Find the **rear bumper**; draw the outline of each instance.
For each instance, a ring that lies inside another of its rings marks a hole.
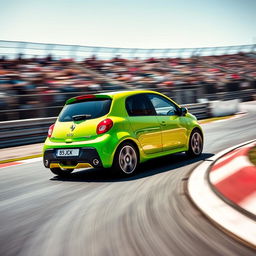
[[[79,148],[79,155],[77,156],[63,156],[61,157],[57,156],[57,148],[53,148],[47,149],[44,151],[43,160],[44,166],[47,168],[60,168],[73,169],[80,168],[93,167],[97,168],[99,167],[103,167],[102,161],[96,149],[91,147],[82,147],[84,148]]]
[[[99,158],[100,164],[96,167],[101,167],[108,168],[112,166],[113,159],[114,157],[114,153],[119,142],[119,140],[116,136],[112,136],[109,134],[104,134],[99,136],[95,139],[84,141],[73,141],[72,143],[58,142],[53,141],[49,138],[47,138],[44,144],[44,155],[47,161],[48,157],[53,163],[62,160],[74,160],[78,163],[86,163],[91,164],[94,168],[96,166],[93,162],[94,157]],[[61,157],[56,157],[56,149],[73,149],[75,148],[80,149],[80,153],[78,157],[68,157],[65,159]],[[44,165],[48,168],[51,168],[48,163]],[[83,168],[81,167],[75,167],[72,164],[72,168]]]

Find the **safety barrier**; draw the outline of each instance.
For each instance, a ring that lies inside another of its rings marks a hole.
[[[0,148],[4,148],[8,147],[24,145],[43,142],[47,135],[47,132],[50,125],[55,122],[56,118],[57,117],[43,118],[31,119],[17,120],[2,122],[0,122]]]
[[[239,112],[239,108],[240,100],[236,99],[232,100],[224,101],[212,101],[209,106],[211,114],[214,117],[218,117],[223,116],[232,115],[238,112]]]
[[[49,126],[55,122],[56,117],[49,117],[47,118],[28,119],[20,120],[6,121],[0,122],[0,148],[3,148],[23,145],[43,142],[45,140]],[[195,115],[199,119],[207,118],[209,116],[209,112],[208,103],[202,103],[198,104],[183,105],[188,108],[189,112]]]

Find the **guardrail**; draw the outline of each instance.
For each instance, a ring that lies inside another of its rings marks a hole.
[[[0,148],[3,148],[23,145],[43,142],[47,135],[47,132],[50,125],[56,121],[56,117],[49,118],[43,118],[31,119],[17,120],[0,122]]]
[[[46,118],[28,119],[20,120],[6,121],[0,122],[0,148],[4,148],[8,147],[19,146],[28,144],[39,143],[43,142],[45,140],[49,126],[55,122],[56,117],[50,117]],[[201,103],[199,104],[189,104],[184,106],[188,108],[189,112],[195,115],[199,119],[201,119],[209,117],[209,110],[208,103]]]

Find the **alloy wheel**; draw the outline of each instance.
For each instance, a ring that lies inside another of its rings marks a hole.
[[[122,171],[127,174],[131,174],[135,169],[137,165],[137,155],[134,148],[133,147],[129,145],[125,145],[120,151],[119,156],[119,164]]]
[[[194,154],[196,155],[200,155],[202,151],[202,149],[203,143],[201,134],[198,132],[194,132],[191,139],[191,148]]]

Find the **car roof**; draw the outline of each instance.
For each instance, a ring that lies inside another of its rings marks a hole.
[[[101,93],[91,94],[89,95],[93,95],[97,97],[95,98],[110,98],[114,100],[115,100],[128,97],[129,96],[144,93],[152,93],[164,96],[164,97],[168,97],[165,95],[163,95],[163,94],[156,91],[148,90],[123,90],[121,91],[105,92]],[[77,97],[76,97],[72,98],[71,98],[66,101],[66,104],[68,104],[76,100]],[[82,95],[78,96],[78,97],[82,97],[85,96],[85,97],[89,96],[88,94],[86,95]],[[178,104],[169,98],[172,102],[178,106],[179,106]]]

